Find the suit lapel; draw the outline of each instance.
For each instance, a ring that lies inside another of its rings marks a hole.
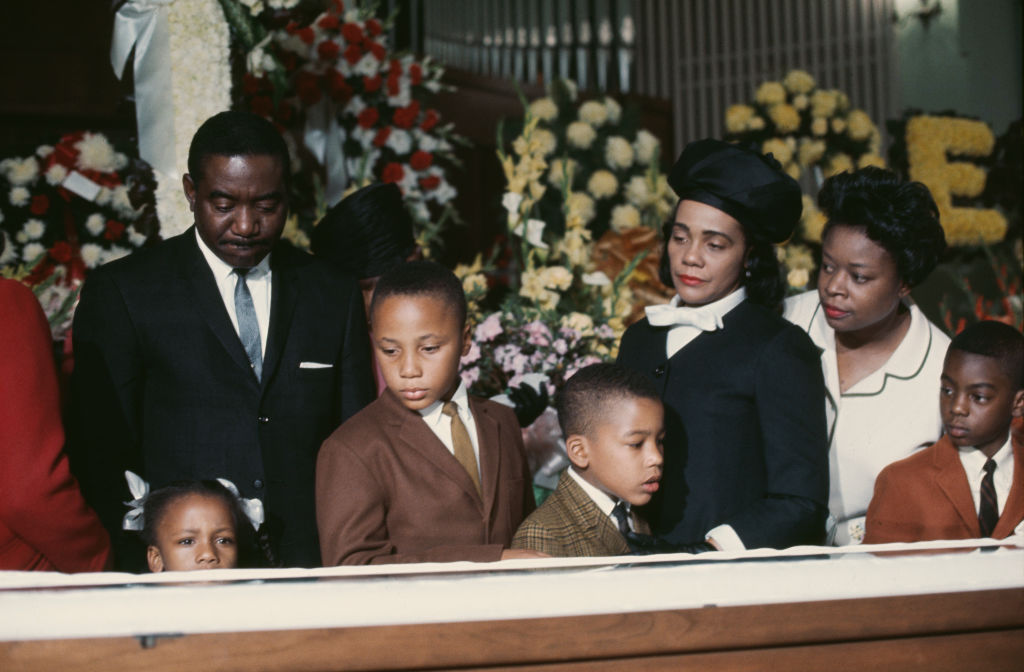
[[[469,403],[477,431],[477,441],[479,448],[479,461],[482,495],[485,519],[490,521],[494,509],[497,492],[498,475],[502,452],[505,448],[501,442],[501,437],[497,420],[489,414],[483,404],[473,397],[469,397]],[[520,431],[516,427],[513,431]]]
[[[255,385],[257,381],[241,342],[232,324],[210,268],[198,247],[195,237],[194,226],[182,235],[182,244],[180,250],[182,275],[193,299],[195,307],[231,358],[240,368],[248,373],[247,377]]]
[[[569,499],[569,504],[579,521],[583,524],[577,535],[578,539],[588,552],[599,555],[606,554],[620,555],[629,553],[629,548],[621,534],[611,520],[569,475],[567,471],[560,477],[569,481],[565,490]]]
[[[980,528],[978,517],[973,498],[964,470],[956,449],[949,440],[948,436],[944,435],[940,441],[939,450],[935,450],[934,465],[936,469],[935,481],[938,487],[948,499],[972,536],[976,537],[980,536]]]
[[[464,490],[482,510],[483,505],[475,486],[466,471],[428,426],[418,413],[405,408],[388,388],[382,396],[390,407],[389,415],[398,418],[397,439],[409,450],[418,454],[457,486]]]
[[[1014,475],[1010,491],[1002,512],[992,534],[993,538],[1004,538],[1012,534],[1014,529],[1024,518],[1024,441],[1019,440],[1020,435],[1011,428],[1011,440],[1014,456]]]
[[[284,252],[276,252],[272,258],[271,299],[270,322],[268,332],[268,340],[265,349],[261,387],[265,389],[274,376],[281,360],[281,354],[289,332],[298,299],[299,290],[295,267],[287,263],[283,256]]]

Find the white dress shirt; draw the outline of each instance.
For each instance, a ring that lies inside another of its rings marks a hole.
[[[996,468],[993,472],[993,481],[995,489],[998,509],[998,514],[1002,514],[1013,482],[1014,458],[1012,446],[1009,437],[992,458],[996,464]],[[959,447],[958,451],[960,460],[964,468],[972,495],[976,512],[980,509],[980,489],[982,481],[985,475],[984,466],[988,459],[985,455],[973,447]]]
[[[444,401],[438,400],[429,406],[418,411],[428,426],[454,457],[454,447],[452,439],[451,419],[442,412]],[[459,384],[451,399],[457,406],[459,418],[463,422],[471,441],[475,456],[478,472],[480,468],[480,456],[479,443],[476,424],[469,406],[468,395],[464,383],[460,380]]]
[[[612,515],[612,511],[617,503],[615,499],[587,481],[575,470],[574,466],[568,467],[568,474],[590,498],[603,514],[609,517],[616,529],[618,529],[618,522]],[[630,529],[635,532],[635,527],[630,503],[623,500],[622,502],[627,514],[627,519]]]
[[[246,274],[245,281],[252,297],[259,329],[262,351],[265,356],[268,335],[271,300],[272,273],[270,269],[270,255],[268,254]],[[234,272],[234,268],[223,261],[206,245],[196,230],[196,236],[199,248],[212,271],[220,294],[236,334],[240,333],[234,302],[234,295],[238,277]]]

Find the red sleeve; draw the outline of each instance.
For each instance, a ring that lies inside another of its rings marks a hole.
[[[110,550],[109,538],[95,514],[83,500],[77,482],[71,474],[64,450],[64,432],[61,424],[59,394],[51,346],[52,341],[47,320],[33,292],[14,281],[0,280],[0,439],[0,522],[22,541],[40,554],[60,572],[102,571],[106,566]]]

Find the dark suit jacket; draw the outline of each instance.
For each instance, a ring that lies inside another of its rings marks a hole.
[[[662,488],[646,516],[657,521],[654,528],[672,541],[686,543],[703,540],[708,531],[719,524],[730,524],[747,548],[768,547],[780,548],[823,541],[828,492],[828,444],[823,404],[824,387],[818,350],[802,330],[748,299],[725,315],[721,330],[703,333],[666,360],[667,327],[652,327],[646,319],[629,327],[620,344],[619,362],[650,377],[659,389],[666,411],[665,461]]]
[[[319,561],[313,494],[316,453],[324,437],[374,397],[362,297],[354,281],[323,262],[283,244],[273,250],[271,314],[261,383],[256,379],[192,229],[152,248],[94,270],[85,284],[73,326],[75,365],[72,383],[72,465],[81,480],[84,493],[111,532],[117,531],[129,497],[123,473],[126,468],[138,472],[156,489],[174,480],[226,477],[235,483],[243,496],[263,499],[269,530],[278,543],[281,562],[295,566],[317,566]],[[322,368],[300,367],[304,361],[330,365]]]
[[[874,494],[867,512],[864,543],[912,542],[934,540],[971,539],[980,537],[979,516],[956,448],[945,434],[939,441],[928,448],[887,466],[876,479]],[[1001,539],[1011,535],[1024,518],[1024,443],[1020,434],[1014,434],[1012,444],[1014,456],[1013,482],[1003,510],[993,531],[992,538]]]
[[[519,427],[512,410],[496,403],[470,397],[470,406],[477,429],[480,458],[482,500],[466,471],[416,412],[405,408],[389,389],[382,396],[336,430],[322,445],[317,465],[317,516],[324,565],[445,561],[494,561],[510,545],[515,530],[533,507],[532,485]]]
[[[600,510],[597,505],[565,470],[561,475],[556,490],[521,525],[513,540],[512,547],[539,551],[557,557],[586,557],[627,555],[631,553],[626,541],[611,518]],[[634,515],[634,530],[641,533],[648,533],[650,528]]]

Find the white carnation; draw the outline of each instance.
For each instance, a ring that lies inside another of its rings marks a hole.
[[[50,145],[40,145],[36,150],[36,155],[40,158],[46,158],[54,151],[54,147]]]
[[[622,109],[618,102],[609,97],[605,97],[605,104],[608,122],[612,124],[618,124],[621,119]]]
[[[634,158],[634,153],[632,145],[624,138],[620,136],[611,136],[607,141],[605,148],[605,159],[608,165],[615,169],[624,169],[629,167],[633,164]]]
[[[556,105],[550,97],[544,97],[533,101],[529,105],[528,109],[531,116],[538,118],[543,121],[551,121],[558,117],[558,110]]]
[[[631,229],[637,228],[641,223],[641,216],[639,210],[631,204],[624,204],[614,207],[611,214],[611,227],[617,232],[621,233]]]
[[[352,68],[354,74],[365,77],[373,77],[378,73],[381,63],[371,52],[367,52]]]
[[[435,152],[438,148],[438,140],[433,136],[417,129],[414,132],[418,148],[423,151],[431,153]]]
[[[97,194],[94,201],[97,205],[104,206],[108,205],[111,202],[112,194],[111,190],[105,187],[102,187]],[[180,195],[180,187],[176,190]]]
[[[656,136],[645,130],[639,130],[633,145],[634,150],[637,162],[643,165],[648,165],[654,160],[660,146],[660,143]]]
[[[147,238],[146,236],[138,231],[133,227],[128,227],[126,230],[130,244],[135,247],[141,247],[146,242]]]
[[[589,193],[599,200],[607,198],[614,195],[617,191],[618,187],[618,182],[614,175],[609,171],[605,170],[597,170],[590,177],[587,184],[587,189]]]
[[[4,266],[11,263],[17,258],[17,254],[14,250],[10,240],[6,232],[0,230],[0,234],[3,237],[2,244],[0,244],[0,266]]]
[[[131,250],[120,246],[114,245],[108,250],[101,252],[100,259],[100,264],[105,264],[117,260],[130,254]]]
[[[24,185],[29,183],[36,179],[39,173],[39,164],[35,157],[30,156],[22,160],[14,159],[8,159],[0,163],[2,169],[11,185],[16,187]]]
[[[82,259],[87,268],[96,268],[99,264],[103,249],[98,245],[94,243],[88,243],[81,246],[80,253]]]
[[[581,149],[588,149],[596,138],[596,132],[590,124],[580,121],[575,121],[569,125],[566,132],[569,143],[574,146]]]
[[[652,198],[651,189],[645,176],[638,175],[631,178],[626,186],[625,193],[627,200],[638,208],[642,209],[648,205]]]
[[[61,184],[67,176],[68,172],[64,166],[58,163],[54,163],[45,173],[45,178],[48,184],[53,185]]]
[[[27,205],[29,201],[30,195],[29,190],[21,186],[14,186],[9,193],[9,199],[12,205],[19,207]]]
[[[37,242],[32,242],[25,245],[22,250],[22,262],[33,262],[46,253],[46,248],[41,244]]]
[[[33,218],[26,221],[23,230],[28,240],[37,240],[42,237],[46,229],[45,223],[38,219]]]
[[[79,167],[86,170],[94,170],[104,173],[110,173],[117,169],[118,160],[114,149],[105,136],[98,134],[86,133],[81,141],[75,145],[79,152],[77,162]]]
[[[385,145],[393,150],[396,154],[403,155],[410,153],[412,145],[412,140],[410,134],[405,130],[396,128],[392,128],[391,132],[388,137]]]
[[[128,186],[120,185],[114,188],[112,195],[112,205],[114,209],[122,218],[133,219],[137,216],[137,212],[133,206],[130,199]]]
[[[608,119],[608,111],[603,103],[596,101],[587,101],[580,106],[579,111],[579,119],[595,127],[603,125]]]
[[[99,236],[105,231],[105,219],[100,213],[94,213],[87,218],[85,224],[86,229],[92,236]]]

